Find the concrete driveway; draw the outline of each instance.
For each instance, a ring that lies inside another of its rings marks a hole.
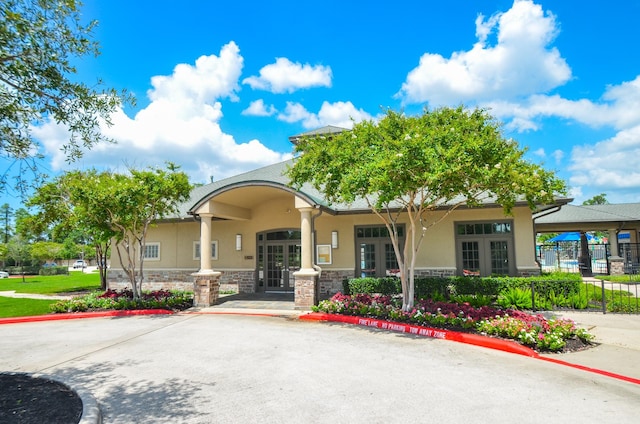
[[[83,388],[98,400],[106,423],[330,423],[471,422],[480,423],[601,422],[636,423],[640,414],[640,386],[571,368],[512,354],[448,341],[418,337],[341,324],[302,322],[293,317],[193,314],[85,319],[1,325],[0,330],[0,371],[42,373]]]

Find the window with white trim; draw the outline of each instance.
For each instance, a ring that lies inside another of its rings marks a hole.
[[[217,260],[218,258],[218,241],[216,240],[211,242],[211,259],[213,260]],[[194,241],[193,246],[193,259],[195,260],[199,260],[200,258],[200,242],[198,241]]]
[[[160,260],[160,243],[158,242],[146,242],[144,248],[144,256],[145,260]]]

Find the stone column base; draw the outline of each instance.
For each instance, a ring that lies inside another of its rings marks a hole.
[[[294,308],[298,310],[310,310],[312,306],[316,305],[317,301],[316,279],[319,274],[316,270],[301,270],[294,273],[295,281]]]
[[[624,262],[623,258],[619,257],[613,257],[613,256],[609,258],[610,271],[610,275],[623,275],[624,273]]]
[[[221,274],[220,272],[212,272],[214,273],[202,274],[193,274],[196,278],[194,284],[194,307],[206,307],[214,305],[217,301],[219,296],[219,289],[220,283],[219,281]]]

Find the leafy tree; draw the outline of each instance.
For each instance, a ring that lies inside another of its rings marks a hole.
[[[3,239],[5,244],[8,243],[9,238],[12,232],[11,225],[11,220],[13,213],[12,209],[8,203],[4,203],[0,208],[0,220],[2,223]]]
[[[6,243],[0,243],[0,260],[2,264],[2,270],[5,267],[7,258],[8,258],[8,244]]]
[[[414,271],[416,258],[427,229],[436,224],[462,204],[474,207],[482,206],[483,202],[497,202],[508,215],[518,201],[526,201],[532,209],[541,204],[553,204],[555,194],[565,192],[564,182],[538,165],[530,163],[523,158],[525,151],[519,148],[516,142],[503,137],[499,123],[482,109],[469,110],[459,107],[428,110],[417,116],[409,116],[389,110],[379,122],[367,121],[355,123],[352,130],[334,135],[330,138],[320,135],[303,138],[296,145],[295,152],[299,155],[288,173],[292,186],[299,188],[305,183],[309,183],[322,192],[330,202],[352,203],[357,199],[364,199],[369,207],[384,223],[388,229],[400,270],[404,310],[411,309],[414,301]],[[398,226],[400,220],[408,220],[408,233],[403,247],[399,245]],[[444,210],[440,218],[434,221],[427,212],[437,209]]]
[[[59,258],[63,248],[62,244],[51,242],[42,241],[31,244],[30,251],[31,257],[39,263],[42,263],[49,260],[55,260]]]
[[[107,215],[108,221],[112,230],[116,231],[116,248],[120,263],[131,281],[135,299],[140,296],[144,275],[143,271],[146,246],[146,236],[149,228],[154,221],[176,212],[179,203],[187,200],[192,188],[185,173],[177,172],[178,167],[169,162],[167,169],[131,170],[130,176],[113,174],[111,184],[105,186],[94,201],[102,205]]]
[[[24,276],[24,266],[31,261],[30,244],[26,241],[19,235],[16,235],[9,241],[8,246],[8,256],[14,260],[16,266],[21,267],[21,271],[23,278],[23,282],[25,281]]]
[[[604,193],[600,193],[602,194],[596,195],[590,199],[584,201],[582,205],[602,205],[609,204],[609,203],[606,198],[606,194]]]
[[[537,243],[541,243],[542,244],[546,243],[552,238],[556,237],[559,233],[543,233],[537,235]]]
[[[606,193],[602,193],[594,196],[590,199],[585,200],[582,205],[602,205],[609,204],[606,198]],[[596,231],[590,233],[598,239],[603,240],[611,235],[602,231]],[[616,237],[615,233],[612,237]]]
[[[72,237],[67,237],[63,243],[63,247],[61,253],[62,258],[66,260],[68,266],[70,260],[76,258],[81,254],[81,250]]]
[[[64,242],[63,254],[66,258],[77,257],[82,251],[78,244],[91,245],[98,263],[106,263],[112,240],[116,233],[110,226],[104,210],[100,204],[92,201],[92,193],[103,189],[103,184],[108,184],[110,180],[109,174],[99,174],[94,169],[86,172],[74,171],[63,174],[52,181],[39,187],[36,192],[26,203],[30,206],[37,206],[39,211],[32,223],[39,232],[44,228],[52,227],[52,232],[56,234],[69,234]],[[99,267],[101,288],[106,289],[107,285],[107,267]]]
[[[114,239],[119,259],[123,269],[130,279],[135,298],[139,298],[143,281],[144,272],[145,243],[147,231],[154,221],[176,211],[177,205],[188,198],[191,188],[187,176],[172,164],[168,164],[167,169],[130,170],[130,174],[126,175],[92,170],[85,172],[76,171],[67,173],[38,189],[36,195],[30,199],[29,204],[39,206],[41,220],[58,223],[57,225],[80,230],[91,242],[96,251],[98,264],[106,264],[112,239]],[[103,288],[106,287],[106,266],[99,266]]]
[[[23,194],[26,188],[26,171],[33,171],[35,177],[39,176],[37,162],[40,157],[37,143],[32,137],[32,127],[48,120],[65,125],[69,132],[69,140],[61,147],[70,161],[82,157],[82,151],[105,139],[100,130],[101,122],[111,126],[110,115],[124,102],[133,102],[132,98],[126,92],[118,93],[113,89],[100,89],[102,82],[90,86],[76,81],[73,76],[77,71],[71,62],[87,56],[97,56],[99,52],[98,44],[91,39],[96,20],[83,24],[80,12],[82,4],[80,0],[3,0],[0,4],[0,155],[9,159],[10,167],[0,174],[0,191],[6,190],[8,175],[13,165],[17,163],[20,169],[16,173],[17,187]]]
[[[30,243],[37,241],[42,241],[46,239],[44,232],[46,228],[39,224],[39,220],[26,209],[24,208],[20,208],[14,213],[15,225],[15,233],[21,237],[25,242]]]

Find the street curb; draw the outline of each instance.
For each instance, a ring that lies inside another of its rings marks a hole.
[[[480,335],[433,328],[382,320],[353,316],[313,312],[305,315],[300,315],[300,320],[339,322],[410,334],[459,342],[521,355],[548,362],[573,368],[640,385],[640,379],[626,376],[610,372],[539,355],[536,351],[532,349],[515,342]]]
[[[168,315],[176,313],[170,310],[158,309],[148,309],[146,310],[124,310],[110,311],[88,312],[67,313],[42,315],[36,316],[13,317],[7,318],[0,318],[0,325],[4,324],[23,323],[49,321],[64,320],[88,318],[113,317],[120,317],[144,315]]]

